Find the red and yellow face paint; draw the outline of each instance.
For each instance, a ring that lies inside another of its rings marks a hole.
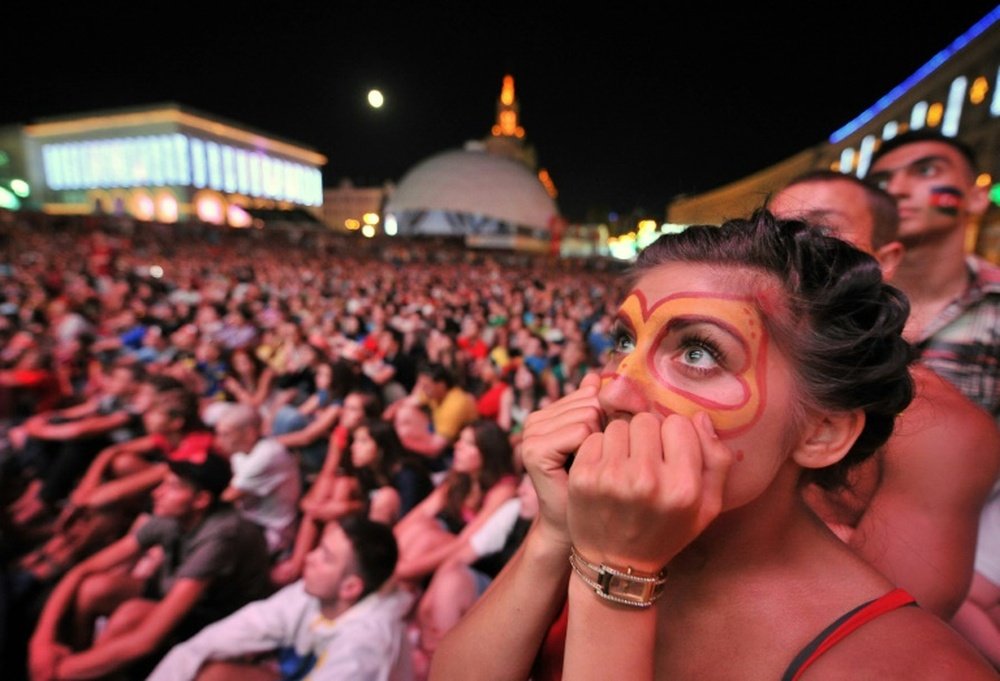
[[[759,418],[766,399],[766,373],[767,334],[759,313],[751,297],[726,296],[718,293],[679,292],[658,300],[650,307],[641,291],[634,290],[619,308],[619,319],[634,333],[634,349],[622,358],[617,367],[603,374],[604,383],[623,376],[642,391],[655,408],[665,415],[674,413],[690,416],[701,410],[707,412],[720,436],[736,435],[753,425]],[[718,378],[713,380],[711,388],[697,392],[698,384],[688,380],[680,380],[658,366],[657,352],[676,321],[686,324],[706,324],[717,327],[741,346],[740,366],[727,366]]]

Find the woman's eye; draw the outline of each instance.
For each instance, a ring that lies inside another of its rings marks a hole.
[[[623,353],[631,352],[634,348],[634,340],[626,334],[619,334],[614,337],[614,348],[616,352]]]
[[[710,368],[717,365],[716,359],[710,351],[704,347],[695,345],[685,349],[682,356],[687,363],[693,366],[704,368]]]

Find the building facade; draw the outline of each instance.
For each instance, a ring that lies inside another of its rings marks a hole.
[[[871,157],[882,142],[910,129],[933,128],[967,143],[976,151],[981,173],[977,179],[980,186],[990,187],[991,207],[979,223],[969,226],[968,248],[995,262],[1000,262],[1000,7],[997,7],[927,62],[924,66],[854,119],[833,133],[828,139],[781,162],[740,180],[696,196],[678,198],[667,207],[667,222],[686,224],[718,224],[729,216],[746,214],[764,203],[768,195],[801,173],[816,169],[831,169],[864,177],[867,173]]]
[[[32,190],[23,205],[52,214],[111,214],[164,223],[192,220],[237,227],[261,226],[261,216],[304,216],[318,223],[323,201],[322,167],[327,159],[309,147],[257,131],[242,125],[172,103],[87,113],[36,121],[21,128],[18,152],[12,135],[0,136],[3,152],[19,154],[19,170]]]

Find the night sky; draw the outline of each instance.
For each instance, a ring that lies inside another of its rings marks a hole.
[[[941,2],[933,13],[919,12],[912,3],[801,3],[792,11],[748,7],[722,10],[720,3],[690,2],[700,8],[662,9],[675,4],[599,3],[588,13],[578,4],[525,6],[463,2],[434,3],[430,10],[411,2],[242,3],[213,8],[214,3],[75,6],[42,2],[8,3],[3,12],[5,59],[0,124],[30,122],[44,117],[117,107],[172,101],[302,143],[328,156],[323,183],[333,187],[345,176],[360,185],[397,181],[421,159],[488,134],[504,73],[513,74],[527,137],[560,190],[559,208],[573,222],[607,211],[640,211],[662,218],[666,204],[678,194],[702,192],[750,174],[823,140],[896,86],[990,11],[994,2]],[[364,96],[370,87],[379,87],[388,99],[383,110],[369,109]]]

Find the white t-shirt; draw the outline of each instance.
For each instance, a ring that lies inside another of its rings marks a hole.
[[[250,603],[231,615],[205,628],[195,636],[173,647],[152,672],[146,681],[192,681],[205,660],[230,660],[243,655],[292,647],[300,657],[313,654],[317,661],[306,677],[311,681],[407,681],[412,678],[411,655],[404,618],[413,603],[413,593],[388,587],[367,596],[333,621],[324,618],[319,609],[319,601],[305,592],[303,583],[301,579],[265,599]]]
[[[494,553],[502,549],[518,517],[521,506],[520,498],[514,497],[509,499],[496,509],[478,530],[469,539],[469,543],[476,555],[480,557]]]
[[[238,504],[241,513],[248,519],[263,527],[271,553],[287,549],[295,535],[295,525],[301,492],[301,476],[297,461],[285,446],[275,439],[270,437],[260,439],[248,453],[234,453],[231,459],[232,475],[231,486],[244,493]]]

